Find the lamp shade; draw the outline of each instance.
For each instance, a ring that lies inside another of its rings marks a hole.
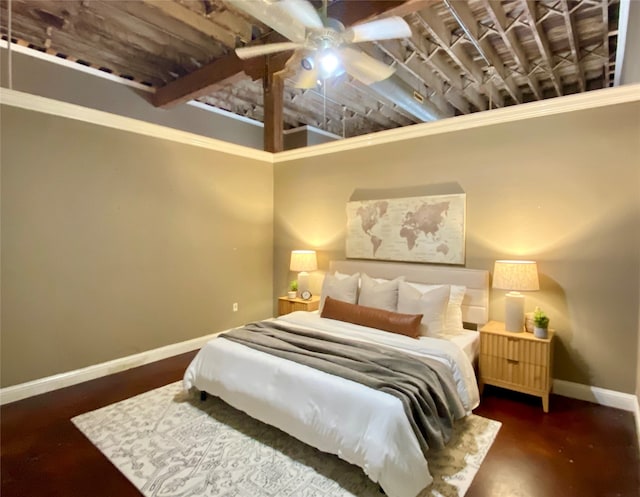
[[[497,260],[494,265],[493,282],[492,287],[498,289],[517,291],[532,291],[539,290],[539,282],[538,278],[537,265],[535,261],[505,260]]]
[[[291,271],[300,272],[304,272],[315,271],[317,268],[317,263],[316,252],[312,250],[295,250],[291,252],[290,269]]]

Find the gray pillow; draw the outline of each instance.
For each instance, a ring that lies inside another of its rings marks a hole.
[[[340,279],[334,275],[330,274],[325,275],[322,288],[320,307],[320,311],[322,311],[326,297],[329,296],[334,299],[353,304],[357,304],[358,288],[360,277],[359,273],[356,273],[348,277]]]
[[[404,279],[402,276],[393,280],[377,280],[363,273],[361,279],[360,293],[358,299],[358,304],[360,305],[387,310],[393,312],[397,311],[398,295],[398,283]]]

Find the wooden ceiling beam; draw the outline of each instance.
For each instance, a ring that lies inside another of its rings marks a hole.
[[[161,0],[142,0],[146,4],[155,7],[167,15],[178,20],[194,29],[203,33],[220,42],[229,48],[235,48],[236,40],[236,34],[223,27],[215,24],[205,17],[178,3],[173,1]]]
[[[251,23],[228,10],[224,10],[222,11],[208,14],[207,18],[213,22],[226,28],[237,36],[243,43],[249,43],[252,39],[252,33],[253,29]]]
[[[168,108],[216,91],[223,86],[237,82],[247,78],[260,79],[265,75],[265,57],[257,57],[246,60],[239,59],[233,51],[225,57],[218,59],[183,77],[176,80],[157,90],[152,100],[154,107]],[[270,68],[276,72],[282,70],[292,52],[283,52],[270,57]]]
[[[266,73],[263,78],[264,104],[264,112],[265,116],[264,123],[264,151],[275,153],[283,151],[283,103],[284,81],[282,75],[267,68]]]
[[[131,36],[152,39],[160,48],[151,53],[164,54],[168,51],[175,51],[189,57],[193,57],[201,61],[207,61],[225,54],[225,49],[221,43],[213,42],[211,37],[169,16],[159,9],[154,8],[141,1],[132,2],[128,1],[120,2],[94,0],[82,2],[84,9],[79,15],[83,22],[89,22],[85,11],[94,12],[98,16],[94,22],[98,22],[103,26],[108,26],[108,22],[118,22],[108,31],[132,44],[140,43]],[[68,10],[70,2],[56,2]]]
[[[562,96],[563,94],[561,79],[555,66],[547,37],[537,19],[536,8],[536,2],[533,0],[520,0],[529,27],[538,47],[542,59],[548,68],[548,72],[552,83],[558,96]]]
[[[535,75],[531,73],[530,64],[521,43],[515,34],[515,32],[512,28],[513,25],[509,26],[506,14],[500,0],[482,0],[485,8],[493,23],[495,29],[501,36],[505,45],[510,51],[514,59],[525,78],[527,83],[536,99],[540,101],[543,97],[540,85]]]
[[[567,0],[561,0],[562,14],[567,32],[567,36],[572,56],[574,60],[577,77],[577,81],[581,92],[584,92],[586,88],[584,69],[581,62],[580,48],[579,41],[577,37],[577,32],[569,7]]]
[[[158,69],[146,60],[140,64],[136,58],[132,57],[135,63],[129,63],[124,59],[111,54],[107,54],[101,57],[101,61],[98,65],[93,59],[95,55],[95,48],[87,44],[76,41],[73,36],[68,33],[58,31],[53,33],[52,42],[50,46],[55,47],[53,53],[64,55],[66,59],[74,61],[81,61],[94,67],[105,65],[111,69],[113,73],[123,77],[133,78],[140,82],[147,82],[157,86],[165,82],[156,76]],[[19,38],[32,39],[31,33],[22,32],[14,34],[14,38]],[[46,48],[43,44],[33,44],[37,47]]]
[[[92,10],[86,12],[71,2],[56,2],[54,8],[69,9],[68,18],[82,17],[87,25],[70,21],[65,23],[64,29],[51,29],[44,32],[38,29],[33,23],[40,3],[27,5],[15,4],[16,10],[12,28],[14,37],[28,40],[37,47],[50,48],[59,54],[99,67],[107,67],[115,74],[160,86],[168,81],[170,68],[179,65],[195,66],[183,52],[190,49],[183,43],[177,50],[172,46],[164,49],[164,57],[156,54],[163,50],[162,45],[142,33],[128,33],[122,29],[126,24],[105,14],[102,9],[102,5],[89,4]],[[90,29],[90,23],[106,17],[98,29]],[[96,45],[109,47],[109,50],[96,50]],[[87,39],[86,32],[91,32],[91,37]],[[17,10],[26,7],[27,11]]]

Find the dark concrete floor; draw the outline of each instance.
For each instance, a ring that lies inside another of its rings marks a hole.
[[[543,413],[539,399],[486,386],[481,406],[474,412],[480,415],[501,421],[503,426],[465,497],[640,497],[640,460],[634,419],[631,413],[553,395],[549,414]],[[0,411],[1,439],[1,479],[0,496],[7,497],[59,496],[64,497],[140,497],[140,492],[70,423],[72,417],[178,380],[193,356],[193,352],[6,405]]]

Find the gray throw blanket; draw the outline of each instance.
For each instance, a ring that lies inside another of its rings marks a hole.
[[[249,324],[241,328],[235,329],[221,335],[225,339],[350,380],[395,396],[401,401],[405,412],[425,456],[429,447],[442,448],[450,438],[454,420],[465,416],[465,410],[459,398],[452,374],[446,366],[435,360],[409,355],[390,348],[332,336],[270,321],[263,321]]]

